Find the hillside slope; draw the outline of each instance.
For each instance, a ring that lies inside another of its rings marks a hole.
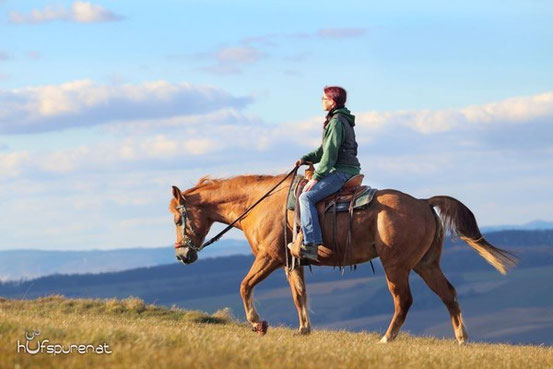
[[[227,306],[241,319],[245,319],[239,292],[240,283],[252,263],[252,256],[233,256],[224,258],[202,259],[191,265],[175,264],[95,275],[50,276],[22,283],[0,283],[0,295],[9,298],[33,298],[55,294],[76,298],[123,298],[135,295],[148,303],[169,306],[176,305],[184,309],[196,309],[213,312]],[[465,246],[444,256],[449,265],[444,269],[448,278],[457,290],[469,336],[477,341],[528,344],[553,344],[553,283],[553,269],[551,264],[537,267],[524,267],[524,263],[506,276],[502,276],[485,263],[474,251]],[[313,273],[307,271],[306,275],[310,314],[314,328],[364,330],[383,332],[387,327],[393,312],[393,304],[380,263],[375,260],[376,275],[372,276],[369,264],[360,264],[356,272],[346,270],[344,275],[331,268],[313,268]],[[419,335],[432,335],[438,337],[453,337],[449,314],[441,301],[423,282],[420,277],[412,273],[411,286],[414,301],[403,330]],[[262,317],[271,323],[296,327],[299,321],[283,271],[277,270],[256,288],[254,296],[256,305]],[[541,261],[548,260],[544,252]]]
[[[0,367],[81,368],[265,368],[322,368],[330,365],[334,368],[452,368],[538,368],[553,367],[553,348],[536,346],[514,346],[499,344],[468,344],[460,347],[452,340],[417,338],[403,334],[393,343],[385,345],[378,344],[379,335],[367,332],[359,333],[317,330],[308,336],[295,336],[293,330],[281,327],[271,327],[267,335],[260,337],[253,333],[246,324],[237,322],[223,311],[210,316],[202,312],[163,308],[146,304],[140,299],[115,300],[67,299],[58,295],[34,300],[18,300],[0,299]],[[39,341],[52,345],[54,352],[57,344],[69,351],[70,344],[89,344],[93,347],[103,346],[101,353],[79,353],[75,350],[68,354],[48,354],[46,350],[32,355],[17,346],[26,342],[25,334],[33,336],[32,331],[39,331],[30,341],[29,348],[34,349]]]

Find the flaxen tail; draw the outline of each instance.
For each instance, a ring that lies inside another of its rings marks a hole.
[[[518,260],[516,256],[509,252],[496,247],[490,244],[482,235],[479,229],[475,218],[471,210],[459,201],[451,197],[445,196],[436,196],[426,200],[431,206],[439,208],[439,215],[445,226],[452,234],[456,234],[471,247],[477,251],[484,259],[501,273],[506,274],[508,270],[516,266]]]

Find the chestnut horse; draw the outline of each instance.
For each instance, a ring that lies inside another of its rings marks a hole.
[[[413,269],[441,299],[449,311],[455,336],[459,343],[463,343],[467,337],[455,289],[443,274],[439,265],[444,236],[444,227],[455,233],[501,273],[505,274],[508,268],[516,266],[516,258],[511,254],[488,243],[481,234],[473,214],[468,208],[456,199],[446,196],[437,196],[427,199],[418,199],[396,190],[387,189],[378,191],[369,206],[355,211],[352,227],[351,250],[346,259],[338,252],[327,258],[320,259],[318,264],[332,266],[345,259],[345,265],[359,264],[379,257],[383,266],[389,290],[393,298],[395,311],[388,328],[380,342],[385,343],[391,341],[396,337],[412,303],[412,298],[409,285],[409,274]],[[214,221],[228,225],[286,176],[245,175],[226,179],[212,179],[204,177],[194,187],[182,192],[177,187],[173,187],[173,197],[169,208],[174,217],[177,239],[175,246],[180,259],[187,264],[197,260],[196,250],[201,246]],[[239,288],[246,316],[253,329],[261,335],[266,334],[268,323],[261,320],[253,304],[253,288],[274,271],[286,265],[286,258],[284,234],[284,206],[291,177],[281,184],[266,198],[233,226],[243,231],[256,258]],[[290,270],[285,270],[299,318],[299,334],[308,334],[311,328],[306,304],[307,300],[303,266]],[[345,245],[348,228],[348,213],[338,213],[338,242]],[[319,212],[325,245],[330,245],[333,238],[331,220],[323,218]],[[291,241],[292,214],[289,214],[286,244]],[[433,208],[439,208],[439,217]]]

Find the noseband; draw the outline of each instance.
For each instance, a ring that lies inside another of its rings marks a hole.
[[[180,218],[180,222],[182,225],[182,238],[184,243],[181,245],[175,246],[175,248],[187,247],[194,250],[198,252],[203,248],[202,246],[198,247],[194,246],[191,239],[186,235],[187,219],[187,213],[186,208],[184,204],[181,204],[175,208],[178,210],[180,214],[181,220]],[[191,227],[191,231],[194,233],[193,229]]]

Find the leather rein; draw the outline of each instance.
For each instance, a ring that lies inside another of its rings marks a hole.
[[[183,224],[182,228],[183,244],[175,245],[175,248],[187,247],[197,252],[217,241],[232,228],[234,224],[243,219],[250,211],[267,197],[281,184],[294,173],[294,177],[300,167],[294,167],[288,174],[265,194],[246,210],[236,219],[215,236],[200,246],[195,246],[186,234],[187,220],[187,211],[184,204],[180,204],[175,208],[179,211],[181,218],[177,225]],[[189,229],[194,233],[191,224]]]

